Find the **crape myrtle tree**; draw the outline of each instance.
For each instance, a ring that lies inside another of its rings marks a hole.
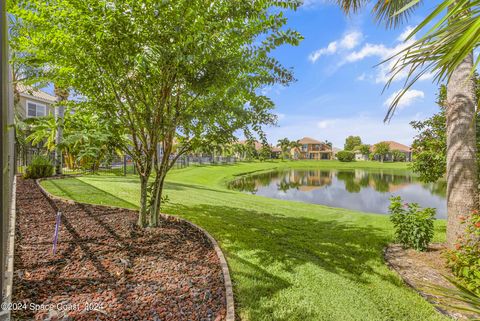
[[[412,40],[411,44],[390,59],[393,65],[387,88],[398,75],[408,75],[404,85],[391,104],[386,120],[390,119],[403,95],[425,74],[433,73],[437,82],[446,81],[447,101],[445,110],[446,120],[446,165],[447,187],[447,244],[452,250],[458,238],[463,234],[462,218],[478,208],[478,191],[476,153],[476,115],[475,111],[477,102],[475,98],[473,74],[480,61],[480,56],[474,57],[474,51],[480,43],[480,2],[476,0],[443,0],[436,3],[427,17],[416,26],[405,41]],[[430,1],[414,0],[335,0],[346,13],[355,12],[361,8],[373,3],[372,10],[377,20],[385,23],[387,27],[395,27],[406,21],[422,3],[430,3]],[[418,35],[418,39],[413,38]]]
[[[165,176],[179,156],[202,144],[226,144],[234,141],[234,131],[243,130],[247,138],[256,133],[264,137],[262,126],[275,123],[275,117],[270,111],[274,106],[271,100],[259,94],[261,87],[277,84],[286,85],[293,80],[292,73],[269,55],[270,51],[284,44],[297,45],[302,38],[296,31],[282,29],[287,22],[283,9],[296,9],[301,3],[297,1],[280,0],[272,1],[217,0],[137,1],[60,0],[54,1],[31,0],[18,2],[13,11],[19,18],[36,20],[37,39],[35,43],[46,59],[61,67],[61,72],[69,86],[91,101],[109,117],[117,118],[132,142],[122,148],[132,157],[140,177],[141,189],[138,225],[143,226],[158,226]]]

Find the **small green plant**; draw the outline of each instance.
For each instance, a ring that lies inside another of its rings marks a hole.
[[[399,195],[396,197],[391,197],[390,200],[389,213],[391,214],[390,219],[394,226],[396,240],[405,248],[412,248],[418,251],[425,251],[433,237],[434,233],[434,223],[436,211],[434,208],[422,208],[416,203],[404,203]]]
[[[474,210],[469,217],[461,217],[462,221],[465,226],[465,232],[463,237],[459,239],[455,249],[446,253],[447,261],[448,266],[451,268],[453,274],[470,290],[480,294],[480,213],[476,210]]]
[[[342,162],[349,162],[354,161],[355,155],[353,152],[349,151],[339,151],[336,155],[338,160]]]
[[[24,177],[28,179],[34,179],[52,176],[54,171],[54,167],[48,157],[40,155],[37,155],[33,157],[31,164],[27,166],[26,171]]]

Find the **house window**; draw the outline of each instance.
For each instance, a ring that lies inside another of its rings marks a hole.
[[[308,144],[304,144],[302,147],[302,151],[305,152],[308,150]]]
[[[26,112],[27,110],[27,117],[39,117],[46,116],[46,105],[33,102],[29,101],[27,101]]]

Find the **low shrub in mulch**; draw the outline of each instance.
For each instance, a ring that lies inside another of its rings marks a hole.
[[[52,242],[55,225],[55,210],[33,180],[18,179],[17,188],[17,215],[13,297],[14,309],[11,314],[15,320],[218,320],[224,320],[226,306],[224,282],[219,260],[213,247],[206,236],[186,223],[171,219],[164,219],[161,227],[153,229],[140,229],[135,226],[137,215],[135,211],[80,204],[69,204],[58,200],[53,203],[62,214],[57,251],[53,255]]]

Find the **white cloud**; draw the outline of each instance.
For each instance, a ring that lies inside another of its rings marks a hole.
[[[384,44],[374,44],[368,43],[358,50],[349,53],[340,64],[346,64],[360,61],[369,57],[378,57],[380,61],[378,62],[386,61],[378,66],[375,77],[373,77],[376,83],[386,83],[391,77],[391,71],[397,61],[396,59],[386,60],[399,53],[413,43],[416,39],[411,39],[406,42],[398,43],[392,47],[385,46]],[[395,81],[404,80],[408,75],[407,70],[403,70],[395,75]]]
[[[411,105],[417,101],[424,98],[425,95],[423,91],[413,89],[411,90],[406,91],[399,101],[399,102],[397,106],[400,110],[401,109]],[[396,97],[400,92],[401,91],[395,91],[390,97],[385,100],[384,105],[389,107]]]
[[[435,74],[431,72],[426,72],[428,73],[425,73],[421,76],[420,76],[419,80],[429,80],[434,78]]]
[[[333,120],[322,120],[317,123],[317,127],[321,129],[325,129],[329,127],[330,127],[335,124],[335,121]]]
[[[347,33],[340,41],[340,48],[351,49],[355,48],[360,42],[362,38],[362,34],[361,33],[357,31],[352,31],[354,32]]]
[[[405,40],[415,27],[409,26],[404,29],[404,30],[396,39],[396,41],[391,47],[381,43],[376,44],[374,43],[365,43],[360,49],[353,51],[347,51],[343,56],[343,58],[338,65],[341,66],[349,63],[353,63],[372,57],[376,57],[379,59],[378,63],[385,61],[385,62],[376,67],[375,75],[362,77],[364,79],[373,79],[377,83],[385,83],[389,81],[392,76],[391,71],[398,59],[389,59],[402,51],[415,42],[417,38],[413,37],[406,41]],[[408,75],[408,70],[403,70],[396,73],[393,81],[398,81],[406,79]],[[426,73],[418,79],[422,81],[432,79],[434,75],[430,73]]]
[[[392,49],[387,48],[382,44],[374,44],[366,43],[360,50],[352,52],[345,56],[344,63],[350,63],[362,60],[368,57],[375,56],[383,58],[388,56]]]
[[[404,42],[410,34],[416,27],[417,26],[407,26],[403,32],[397,37],[397,41],[402,42]]]
[[[327,0],[303,0],[302,8],[309,8],[314,7],[318,5],[327,4],[329,4],[329,1]]]
[[[366,78],[366,74],[364,73],[360,74],[362,75],[357,76],[356,80],[360,81],[364,81]]]
[[[350,50],[354,48],[359,45],[362,40],[362,33],[357,31],[354,31],[347,33],[340,39],[329,43],[327,47],[321,48],[311,53],[308,58],[313,64],[321,57],[327,55],[332,55],[340,51]]]

